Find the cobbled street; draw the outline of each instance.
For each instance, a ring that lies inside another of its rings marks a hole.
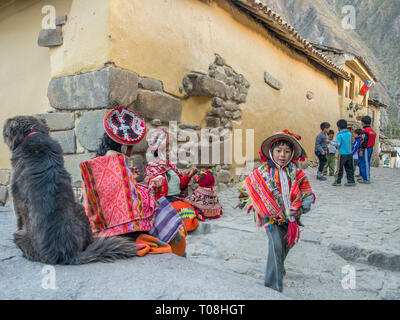
[[[333,177],[328,177],[327,181],[316,181],[316,171],[312,168],[305,169],[317,198],[310,212],[303,216],[300,240],[289,253],[285,265],[288,274],[284,277],[284,294],[295,299],[400,299],[400,169],[371,168],[372,182],[369,186],[359,184],[355,187],[332,187]],[[254,223],[252,215],[247,215],[244,210],[234,208],[238,202],[236,188],[232,188],[218,193],[224,208],[224,215],[219,219],[201,223],[199,228],[188,237],[188,258],[207,265],[249,276],[264,281],[268,243],[266,232],[263,228],[258,229]],[[355,271],[355,287],[353,290],[348,278]]]

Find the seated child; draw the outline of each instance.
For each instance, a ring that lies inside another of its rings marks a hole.
[[[196,211],[196,215],[199,217],[200,215],[203,219],[215,219],[219,218],[222,214],[222,206],[219,201],[216,191],[214,190],[215,180],[211,170],[209,168],[204,170],[200,170],[193,180],[198,186],[195,190],[191,196],[186,198],[186,201],[194,207]]]
[[[323,171],[323,175],[325,175],[329,172],[329,176],[334,176],[335,172],[336,151],[336,149],[335,145],[332,142],[334,138],[334,132],[335,131],[331,130],[328,133],[328,137],[329,143],[327,143],[328,148],[328,152],[326,156],[327,158],[327,162],[324,167]]]
[[[295,136],[288,131],[276,133],[265,140],[261,146],[262,152],[268,160],[250,174],[244,181],[239,184],[240,198],[242,206],[246,205],[248,213],[253,210],[258,227],[265,226],[269,240],[269,250],[264,285],[281,292],[283,288],[282,278],[285,273],[284,264],[285,259],[291,247],[298,241],[300,233],[298,220],[302,214],[310,210],[311,204],[315,202],[315,196],[312,191],[311,186],[305,173],[295,162],[304,155],[304,150]]]

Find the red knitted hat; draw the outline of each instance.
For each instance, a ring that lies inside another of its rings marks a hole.
[[[141,141],[144,137],[146,133],[146,125],[144,120],[133,111],[125,107],[119,106],[108,112],[104,119],[104,128],[108,136],[113,140],[118,143],[125,145],[133,145]]]

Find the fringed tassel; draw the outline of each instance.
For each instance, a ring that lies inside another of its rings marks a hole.
[[[298,225],[297,221],[292,221],[294,222],[289,222],[288,227],[288,231],[285,237],[287,239],[289,247],[291,248],[294,244],[298,242],[300,234],[300,229]]]

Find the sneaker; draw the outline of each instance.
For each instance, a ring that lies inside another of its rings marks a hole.
[[[327,180],[327,178],[323,176],[318,177],[317,175],[317,180],[319,180],[323,181]]]
[[[341,186],[341,183],[334,182],[332,185],[333,186]]]
[[[366,184],[370,184],[370,181],[362,179],[363,180],[358,180],[359,183]]]
[[[344,186],[356,186],[356,183],[345,183]]]

